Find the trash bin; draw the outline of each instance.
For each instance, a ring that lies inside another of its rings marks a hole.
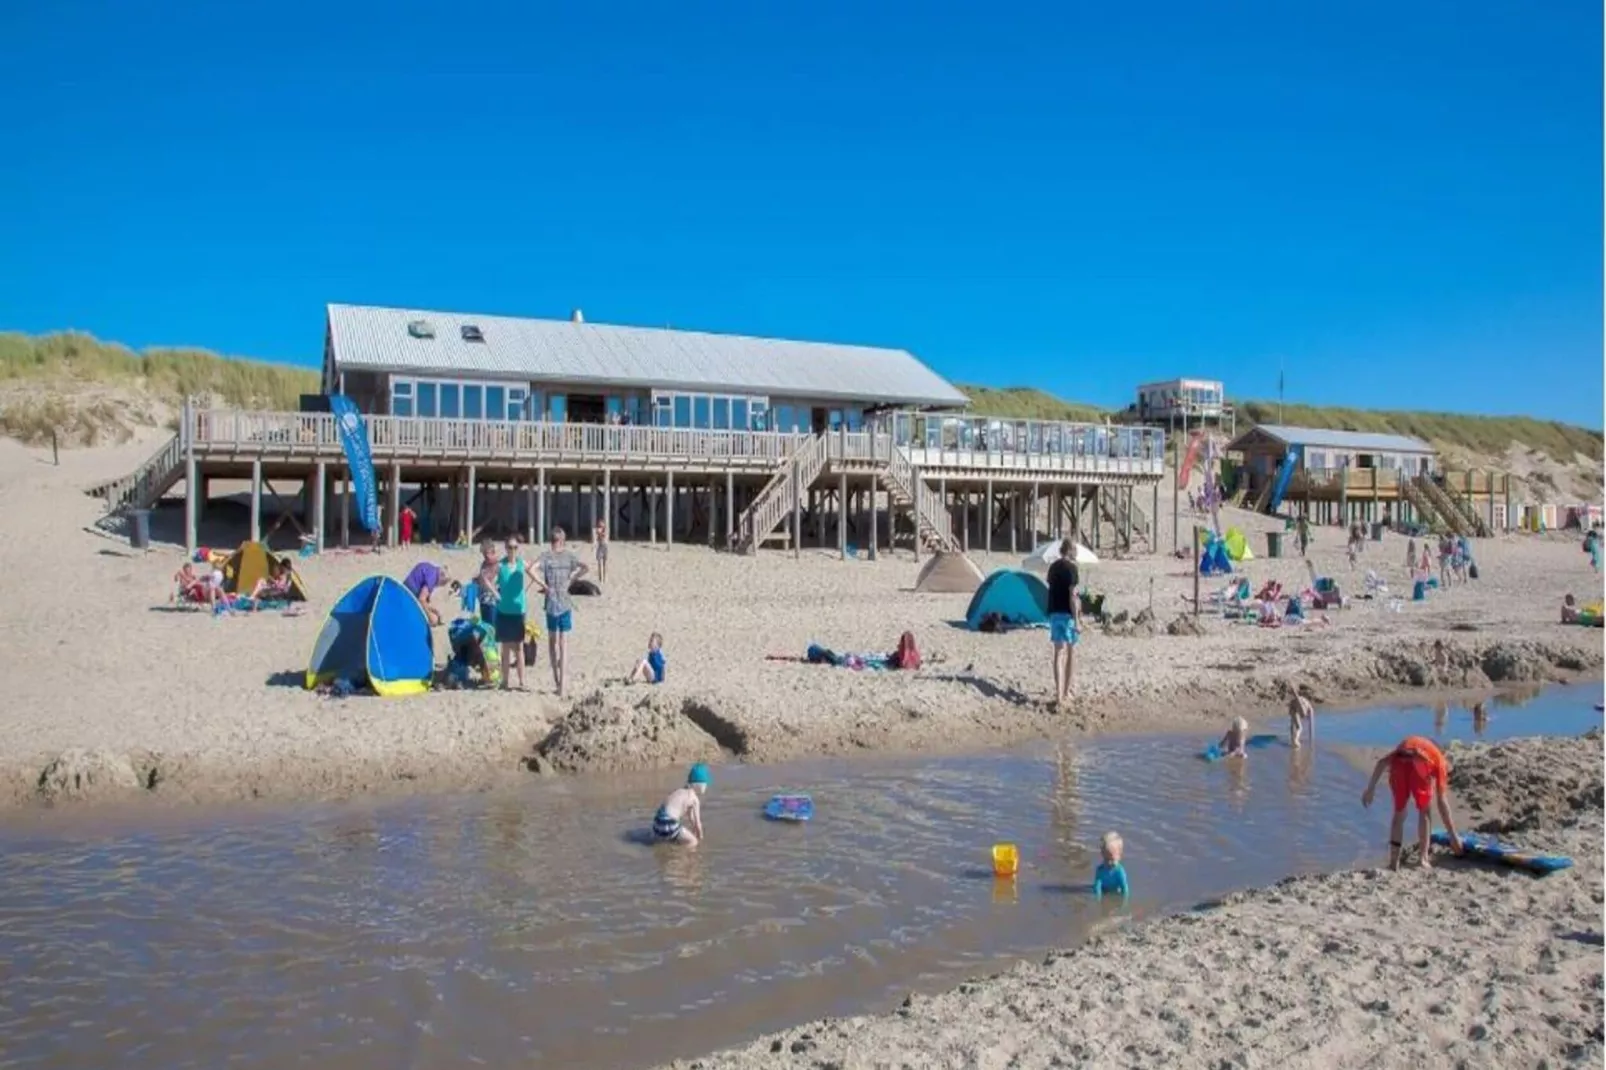
[[[1381,542],[1386,526],[1383,522],[1373,522],[1371,529],[1371,540],[1375,542]]]
[[[1267,556],[1274,559],[1282,557],[1282,546],[1283,532],[1272,531],[1267,533]]]
[[[128,520],[129,528],[129,543],[132,549],[143,550],[149,549],[150,543],[150,510],[139,509],[130,511]]]

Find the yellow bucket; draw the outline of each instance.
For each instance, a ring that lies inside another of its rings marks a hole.
[[[992,846],[992,859],[994,876],[1000,878],[1010,878],[1016,875],[1019,865],[1019,852],[1015,844],[1000,843]]]

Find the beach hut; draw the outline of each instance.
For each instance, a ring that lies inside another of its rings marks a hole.
[[[316,641],[306,670],[306,687],[310,689],[337,680],[346,680],[357,686],[370,686],[377,695],[388,697],[417,694],[430,689],[434,666],[433,639],[428,617],[419,601],[398,581],[387,576],[373,576],[358,582],[335,603]]]
[[[974,593],[984,581],[984,575],[978,566],[963,553],[948,551],[939,551],[923,566],[917,578],[914,589],[918,593]]]
[[[1061,538],[1039,544],[1023,561],[1022,568],[1035,573],[1046,573],[1052,563],[1060,559]],[[1091,550],[1078,541],[1075,546],[1074,563],[1080,566],[1096,564],[1100,561]]]
[[[221,567],[224,578],[224,589],[227,593],[250,596],[259,581],[271,578],[272,566],[276,564],[290,570],[291,583],[286,601],[305,601],[307,596],[300,575],[295,571],[289,558],[274,554],[261,542],[249,541],[241,544],[226,560]]]
[[[988,577],[976,591],[966,611],[966,624],[971,631],[980,630],[982,621],[993,615],[1004,624],[1016,626],[1047,625],[1048,592],[1044,581],[1034,574],[1020,570],[999,570]]]

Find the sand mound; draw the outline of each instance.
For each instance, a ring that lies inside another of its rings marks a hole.
[[[99,749],[72,748],[63,752],[47,764],[40,773],[37,784],[38,796],[49,802],[68,800],[102,800],[115,795],[138,790],[143,786],[134,766],[126,756]]]
[[[1598,728],[1579,740],[1519,739],[1488,746],[1452,745],[1449,755],[1452,764],[1451,789],[1455,803],[1478,817],[1480,830],[1505,833],[1573,827],[1591,815],[1599,816],[1603,810],[1602,735]]]
[[[599,690],[578,701],[538,746],[538,754],[559,771],[627,771],[718,758],[722,750],[713,735],[698,726],[687,707],[703,711],[705,707],[657,689],[646,691],[617,687]]]

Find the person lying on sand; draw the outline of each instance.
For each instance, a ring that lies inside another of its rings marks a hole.
[[[696,847],[705,835],[700,813],[700,798],[711,782],[710,771],[704,763],[696,763],[690,768],[686,785],[673,791],[659,808],[654,816],[652,829],[655,842]]]
[[[1284,683],[1288,698],[1288,707],[1290,738],[1290,745],[1294,748],[1300,748],[1303,730],[1308,730],[1310,737],[1314,742],[1314,708],[1310,700],[1303,696],[1295,684],[1291,681]]]
[[[1219,743],[1218,747],[1224,757],[1247,756],[1248,726],[1246,719],[1238,717],[1231,724]]]
[[[1371,779],[1362,796],[1363,806],[1370,807],[1379,781],[1387,773],[1393,798],[1393,814],[1390,832],[1389,868],[1396,871],[1399,867],[1407,800],[1414,800],[1418,813],[1418,836],[1421,867],[1431,866],[1429,854],[1432,819],[1429,810],[1430,802],[1436,799],[1438,811],[1450,839],[1453,852],[1460,855],[1464,847],[1455,829],[1448,798],[1448,762],[1442,752],[1428,739],[1412,735],[1376,763]]]
[[[1116,832],[1111,831],[1104,834],[1101,841],[1102,862],[1095,871],[1093,885],[1095,897],[1102,899],[1106,893],[1126,898],[1130,894],[1127,876],[1121,861],[1124,850],[1123,838]]]
[[[650,635],[646,653],[636,665],[627,679],[628,684],[639,681],[658,684],[663,682],[666,668],[665,656],[662,651],[662,637],[660,633],[655,632]]]

